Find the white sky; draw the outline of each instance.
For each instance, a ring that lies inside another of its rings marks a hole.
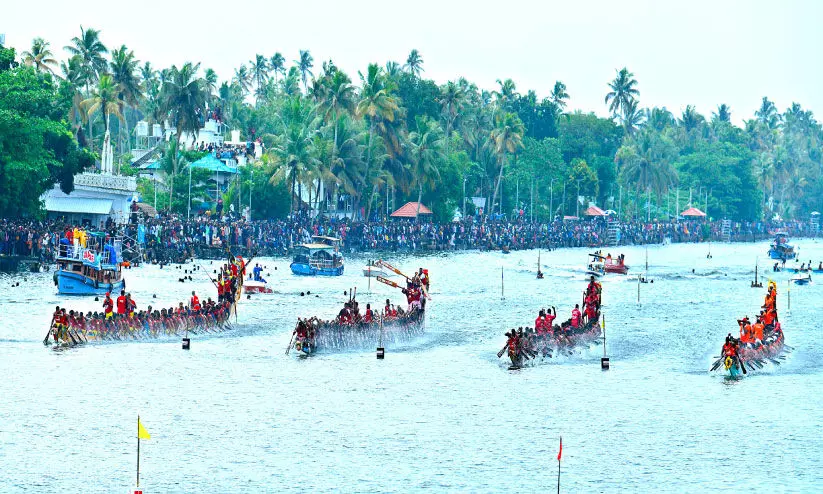
[[[125,10],[114,2],[95,0],[41,0],[35,13],[27,3],[13,0],[0,24],[0,32],[6,32],[6,43],[21,51],[28,48],[33,37],[43,36],[62,60],[66,55],[62,47],[79,33],[79,25],[101,29],[103,42],[111,49],[125,43],[141,61],[148,60],[157,68],[193,61],[216,70],[221,80],[230,78],[235,67],[260,53],[269,57],[279,50],[289,62],[297,58],[299,49],[310,49],[318,72],[322,61],[331,59],[357,82],[357,70],[364,70],[369,62],[404,61],[411,48],[418,48],[424,59],[424,75],[440,83],[463,76],[483,88],[494,89],[496,79],[512,78],[521,94],[533,88],[541,97],[547,95],[558,78],[567,84],[571,108],[607,114],[603,99],[617,68],[627,66],[637,77],[641,106],[665,106],[677,115],[690,103],[708,118],[719,103],[730,104],[735,123],[752,117],[763,96],[768,96],[782,112],[795,100],[823,120],[821,48],[823,44],[823,2],[815,0],[693,0],[680,2],[643,0],[557,2],[509,0],[500,2],[427,0],[406,1],[332,0],[269,2],[203,0],[196,2],[141,0]]]

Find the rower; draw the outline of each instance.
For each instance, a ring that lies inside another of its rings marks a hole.
[[[553,322],[557,316],[555,307],[552,305],[549,311],[548,309],[544,315],[544,328],[547,333],[553,331]]]
[[[370,307],[370,303],[367,303],[366,310],[364,315],[363,322],[368,323],[369,323],[373,322],[374,314]]]
[[[190,307],[192,311],[199,311],[201,307],[199,299],[196,294],[195,291],[192,291],[192,296],[190,300]]]
[[[121,315],[125,314],[127,309],[125,293],[125,290],[121,290],[120,296],[117,299],[117,312],[120,316]]]
[[[576,329],[580,326],[581,318],[581,312],[579,309],[579,304],[575,304],[575,306],[573,310],[572,309],[571,322],[571,326]]]
[[[106,292],[105,297],[103,304],[105,315],[105,319],[111,319],[113,312],[113,302],[110,296],[110,292]]]
[[[384,311],[384,316],[386,317],[390,317],[392,313],[390,301],[390,299],[386,299]]]

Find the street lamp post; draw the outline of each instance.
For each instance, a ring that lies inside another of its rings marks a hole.
[[[550,190],[550,222],[554,220],[553,209],[553,186],[554,178],[551,179]]]

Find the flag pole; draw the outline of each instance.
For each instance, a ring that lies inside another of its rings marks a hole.
[[[560,492],[560,478],[561,468],[562,446],[562,436],[560,436],[560,447],[559,452],[557,457],[558,463],[558,467],[557,488],[557,493],[559,494]]]
[[[139,481],[140,475],[139,477],[140,469],[139,471],[140,465],[140,439],[139,434],[140,436],[139,425],[139,414],[138,417],[138,426],[137,449],[137,462],[136,483],[136,487],[140,488],[139,487]]]

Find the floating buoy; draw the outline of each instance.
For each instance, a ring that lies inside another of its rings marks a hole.
[[[185,350],[190,350],[190,339],[188,338],[183,338],[182,341],[182,349]]]
[[[380,360],[384,359],[385,353],[385,349],[382,347],[378,347],[376,353],[376,358]]]
[[[153,293],[152,298],[155,299],[157,298],[155,293],[154,295]]]
[[[602,357],[601,360],[601,369],[604,370],[609,370],[610,366],[610,362],[608,357]]]
[[[99,301],[99,298],[96,296],[94,300],[95,302]]]
[[[250,295],[247,295],[247,300],[249,300],[251,298]]]
[[[312,293],[309,291],[306,292],[308,296],[309,295]]]
[[[301,297],[306,295],[305,294],[304,292],[300,292],[300,295]]]

